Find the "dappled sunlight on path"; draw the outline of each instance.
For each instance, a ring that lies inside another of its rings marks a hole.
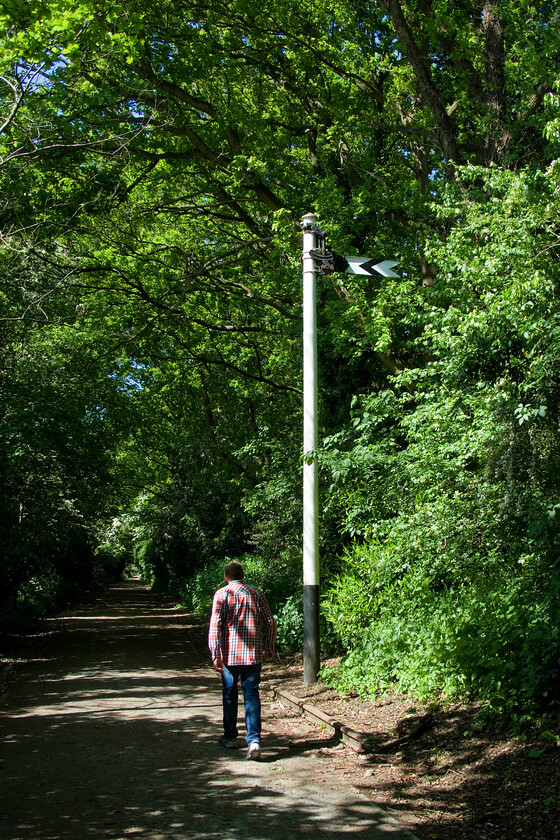
[[[189,616],[134,582],[124,583],[56,622],[56,631],[43,659],[10,689],[2,722],[2,750],[0,756],[0,837],[11,840],[93,840],[136,836],[150,840],[237,838],[241,840],[282,840],[315,834],[320,838],[360,837],[364,840],[402,840],[409,835],[349,787],[345,789],[317,776],[311,757],[276,738],[261,763],[244,761],[244,750],[225,752],[217,746],[221,715],[220,684],[196,643],[201,633],[189,623]]]

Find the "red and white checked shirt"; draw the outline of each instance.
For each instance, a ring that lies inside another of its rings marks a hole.
[[[225,665],[247,665],[263,662],[263,649],[267,652],[273,652],[276,636],[276,623],[264,595],[257,587],[251,586],[241,581],[231,581],[226,585],[217,591],[214,596],[209,631],[208,644],[213,660],[220,657]],[[261,629],[264,625],[265,631],[264,646]]]

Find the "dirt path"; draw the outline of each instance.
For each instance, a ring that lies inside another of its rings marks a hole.
[[[408,840],[412,837],[334,772],[330,763],[321,759],[321,745],[328,743],[302,721],[292,721],[277,705],[264,702],[265,755],[263,762],[246,762],[243,750],[225,752],[216,745],[220,730],[221,708],[219,680],[208,665],[200,628],[190,624],[188,616],[135,582],[125,582],[56,622],[56,630],[44,653],[8,691],[1,721],[2,748],[0,755],[0,837],[9,840],[115,840],[135,836],[151,840],[183,840],[196,837],[205,840],[289,840],[314,834],[318,838],[358,837],[367,840]]]

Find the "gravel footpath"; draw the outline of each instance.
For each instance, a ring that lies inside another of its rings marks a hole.
[[[41,656],[27,666],[5,694],[0,722],[0,837],[4,840],[122,840],[135,835],[146,840],[246,840],[289,840],[314,834],[318,840],[357,837],[367,840],[410,840],[413,836],[338,775],[322,753],[330,737],[288,714],[263,691],[263,759],[259,762],[246,762],[244,750],[226,751],[217,746],[221,716],[220,682],[208,664],[201,628],[169,600],[152,594],[136,581],[127,581],[53,621],[54,631]]]

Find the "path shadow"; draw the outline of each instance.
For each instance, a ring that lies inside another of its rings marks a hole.
[[[358,798],[341,803],[333,790],[319,790],[309,761],[296,763],[304,753],[328,742],[309,740],[294,745],[276,739],[263,763],[247,762],[241,749],[234,755],[217,747],[221,715],[220,683],[189,634],[190,617],[137,586],[124,585],[96,598],[57,623],[57,630],[45,654],[9,692],[9,710],[1,716],[2,748],[0,756],[0,837],[4,840],[122,840],[130,835],[153,840],[196,838],[250,840],[291,840],[314,832],[321,838],[339,838],[347,834],[369,840],[402,836],[391,822]]]

